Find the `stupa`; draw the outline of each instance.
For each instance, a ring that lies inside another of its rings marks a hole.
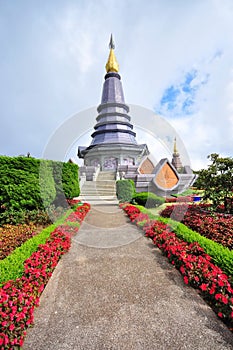
[[[110,51],[106,67],[106,71],[105,80],[103,86],[101,102],[97,109],[98,114],[92,135],[92,143],[87,147],[78,147],[78,157],[84,159],[84,164],[80,168],[80,173],[83,181],[99,181],[102,176],[107,177],[102,173],[111,172],[115,179],[122,178],[127,179],[131,179],[135,182],[136,192],[146,191],[150,191],[162,196],[183,192],[185,189],[193,184],[196,178],[189,165],[183,167],[177,147],[175,138],[174,145],[173,157],[171,161],[166,158],[161,159],[156,165],[150,155],[147,144],[138,144],[136,140],[136,134],[133,130],[133,126],[129,112],[129,108],[125,102],[121,78],[119,71],[119,66],[114,53],[115,46],[111,35],[109,47]]]
[[[109,47],[110,49],[108,60],[106,64],[106,73],[103,87],[101,103],[97,109],[98,114],[94,128],[95,131],[92,134],[92,143],[87,147],[79,147],[78,152],[79,158],[84,158],[84,166],[99,166],[101,170],[116,170],[121,165],[139,165],[144,156],[148,155],[149,153],[146,143],[139,145],[136,140],[136,134],[133,130],[133,126],[131,123],[131,118],[129,114],[129,108],[125,103],[123,89],[119,73],[119,66],[114,53],[115,46],[111,35]]]

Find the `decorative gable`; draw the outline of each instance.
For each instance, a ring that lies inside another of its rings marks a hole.
[[[165,190],[170,190],[175,188],[179,183],[179,175],[176,170],[173,166],[168,160],[169,159],[162,159],[157,165],[154,170],[153,172],[155,175],[153,179],[153,183],[160,189]]]
[[[152,174],[155,168],[154,164],[153,163],[148,156],[142,161],[142,162],[139,167],[139,173],[144,174]]]

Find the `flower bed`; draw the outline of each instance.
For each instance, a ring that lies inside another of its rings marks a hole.
[[[20,246],[30,238],[34,236],[35,235],[37,230],[36,226],[32,224],[28,225],[23,224],[25,225],[5,225],[4,227],[0,228],[0,260],[4,259],[5,258],[16,248]]]
[[[89,210],[90,210],[90,204],[86,203],[85,203],[82,205],[77,207],[77,210],[73,212],[67,217],[66,222],[77,222],[81,223]]]
[[[212,214],[206,211],[204,213],[202,205],[189,205],[187,208],[187,205],[173,205],[165,208],[160,214],[162,216],[168,218],[170,217],[174,220],[181,222],[193,230],[208,238],[229,248],[229,249],[233,249],[233,216],[225,216],[221,214]]]
[[[14,349],[23,345],[24,340],[26,333],[26,329],[33,324],[33,316],[34,308],[39,305],[39,297],[43,291],[57,264],[62,255],[69,250],[71,242],[70,236],[77,232],[79,226],[69,226],[67,220],[67,224],[57,227],[51,234],[45,244],[40,245],[37,251],[32,254],[30,258],[25,261],[24,266],[24,272],[21,278],[9,281],[0,289],[0,322],[1,326],[0,339],[0,349]],[[87,204],[76,208],[77,218],[81,220],[78,211],[81,210],[83,219],[90,207]]]
[[[211,258],[200,246],[197,242],[188,243],[177,237],[175,233],[171,231],[170,227],[164,223],[156,220],[152,220],[145,214],[142,216],[139,209],[131,205],[121,205],[128,215],[131,221],[142,227],[146,236],[151,238],[156,246],[161,249],[164,255],[166,255],[169,260],[180,272],[183,276],[184,282],[198,289],[204,298],[210,305],[217,314],[229,327],[232,331],[233,323],[233,289],[228,276],[217,266],[213,263]]]

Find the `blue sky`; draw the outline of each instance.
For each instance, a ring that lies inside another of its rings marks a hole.
[[[30,0],[12,1],[0,0],[0,72],[1,82],[0,87],[1,117],[0,153],[13,156],[29,152],[36,157],[42,157],[46,145],[56,130],[72,115],[99,104],[108,53],[108,45],[110,33],[114,34],[117,58],[119,62],[126,102],[145,107],[164,117],[179,134],[188,152],[194,170],[207,165],[207,154],[215,152],[225,156],[233,156],[232,136],[233,127],[233,2],[229,0],[186,1],[182,0],[149,1],[117,0],[84,1],[60,0],[38,1]],[[96,115],[92,115],[90,123],[94,125]],[[144,121],[146,127],[150,130],[150,126]]]
[[[185,73],[182,78],[178,82],[167,87],[164,92],[161,99],[158,102],[157,109],[155,106],[155,112],[160,115],[164,115],[169,116],[172,118],[183,116],[187,116],[192,115],[198,111],[198,107],[196,104],[197,95],[202,89],[202,85],[208,84],[208,80],[209,76],[207,73],[200,80],[199,78],[200,72],[196,69],[192,69]]]

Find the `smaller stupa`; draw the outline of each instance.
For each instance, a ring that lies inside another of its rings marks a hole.
[[[183,166],[181,161],[179,152],[178,151],[176,142],[176,138],[175,136],[174,142],[174,146],[173,153],[172,162],[171,162],[173,166],[174,166],[178,173],[182,173],[183,169]]]

